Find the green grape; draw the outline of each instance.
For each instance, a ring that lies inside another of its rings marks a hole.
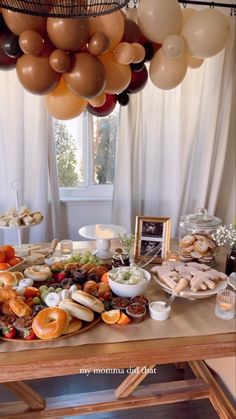
[[[56,293],[60,293],[63,289],[61,288],[57,288],[54,290]]]
[[[82,264],[86,264],[88,262],[88,258],[85,256],[84,256],[80,259],[80,263]]]
[[[48,286],[47,285],[43,285],[39,287],[40,294],[41,293],[44,291],[47,291],[48,290]]]

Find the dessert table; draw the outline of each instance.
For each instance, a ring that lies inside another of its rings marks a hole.
[[[174,300],[170,319],[163,322],[156,322],[148,318],[141,323],[124,326],[110,326],[101,322],[87,333],[53,342],[19,344],[11,342],[0,341],[0,382],[17,395],[21,401],[0,404],[0,417],[5,419],[18,418],[26,419],[45,418],[55,418],[99,412],[113,411],[205,398],[210,400],[220,418],[227,419],[235,417],[235,410],[203,361],[205,359],[234,356],[236,347],[235,320],[224,321],[214,316],[215,295],[209,299],[192,301],[178,298]],[[30,387],[30,380],[71,375],[120,371],[122,369],[128,369],[129,374],[116,389],[99,391],[57,398],[45,399]],[[178,364],[187,361],[194,372],[196,378],[182,381],[155,384],[137,387],[150,372],[158,372],[158,365],[172,363]],[[86,249],[93,250],[94,242],[75,242],[74,252]],[[162,290],[153,282],[147,298],[165,296]],[[217,269],[223,270],[225,255],[223,251]],[[114,249],[118,245],[114,242]]]

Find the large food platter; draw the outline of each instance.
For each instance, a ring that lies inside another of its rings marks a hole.
[[[210,289],[202,291],[195,292],[190,290],[191,289],[186,289],[178,293],[177,296],[182,298],[191,299],[202,299],[209,298],[215,295],[220,291],[226,288],[227,286],[227,280],[222,280],[224,281],[219,281],[216,285],[214,289]],[[169,294],[173,294],[173,290],[160,280],[157,275],[153,274],[153,276],[156,282],[163,290]]]
[[[15,338],[11,339],[5,338],[4,337],[0,335],[0,339],[6,341],[8,341],[12,343],[28,343],[39,344],[43,342],[52,342],[68,338],[73,336],[78,335],[89,330],[95,326],[100,321],[101,317],[98,315],[93,321],[88,323],[84,322],[81,329],[75,332],[69,334],[61,335],[60,337],[53,339],[42,339],[44,340],[39,339],[29,340],[21,338]]]
[[[24,225],[10,226],[0,226],[0,229],[11,230],[22,229],[26,229],[40,225],[43,221],[43,219],[42,219],[38,222],[34,222],[28,225]]]

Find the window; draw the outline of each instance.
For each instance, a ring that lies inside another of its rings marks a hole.
[[[116,107],[114,111],[109,115],[105,117],[97,117],[93,116],[87,112],[72,120],[64,121],[54,119],[53,122],[56,147],[57,166],[60,191],[60,195],[62,199],[91,198],[111,198],[112,194],[114,179],[115,162],[117,131],[119,111],[119,107]]]

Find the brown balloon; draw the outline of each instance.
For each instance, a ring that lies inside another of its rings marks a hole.
[[[106,54],[99,57],[99,61],[100,60],[104,66],[106,74],[106,81],[105,92],[113,94],[122,92],[126,89],[130,82],[131,78],[131,69],[129,65],[123,65],[118,63],[115,59],[113,53],[110,52]]]
[[[105,34],[109,39],[110,44],[109,51],[113,50],[117,44],[121,41],[124,31],[124,19],[120,11],[116,11],[116,12],[89,18],[90,26],[90,36],[97,32],[101,32]]]
[[[81,114],[85,109],[87,105],[87,101],[71,92],[67,87],[62,77],[60,82],[55,89],[44,97],[44,102],[47,109],[49,113],[54,117],[61,120],[65,120],[74,118]]]
[[[101,55],[107,52],[109,48],[110,44],[109,39],[106,34],[105,34],[101,32],[96,32],[91,38],[88,45],[88,49],[91,54],[96,55]]]
[[[83,18],[77,18],[73,19],[67,18],[47,18],[47,27],[48,35],[51,40],[55,46],[59,49],[68,50],[66,51],[76,52],[80,50],[86,42],[89,36],[89,23],[88,19]]]
[[[14,12],[10,10],[4,9],[3,8],[2,13],[5,21],[10,30],[15,34],[19,36],[21,33],[27,30],[33,30],[43,35],[46,34],[46,18],[39,16],[33,16],[25,14]]]
[[[122,40],[122,42],[127,42],[131,43],[138,42],[141,37],[141,31],[137,23],[132,20],[128,18],[125,18],[124,21],[124,34]]]
[[[100,95],[93,98],[88,101],[90,105],[92,105],[94,107],[101,107],[106,101],[106,95],[105,93],[101,93]]]
[[[57,49],[53,51],[50,56],[49,59],[50,64],[53,70],[60,73],[63,73],[69,70],[71,63],[71,59],[69,54],[62,50]]]
[[[99,59],[87,52],[82,52],[74,54],[72,66],[69,72],[64,73],[63,77],[68,87],[76,94],[89,99],[100,94],[103,90],[105,85],[105,71],[103,66]]]
[[[41,53],[44,47],[44,41],[42,37],[38,32],[31,30],[27,30],[22,33],[19,38],[19,43],[20,47],[25,54],[37,55]]]
[[[60,79],[60,74],[54,71],[51,67],[49,63],[49,59],[46,57],[29,55],[23,54],[17,61],[16,67],[18,76],[21,83],[25,88],[27,90],[35,94],[46,94],[55,88],[58,83]]]

